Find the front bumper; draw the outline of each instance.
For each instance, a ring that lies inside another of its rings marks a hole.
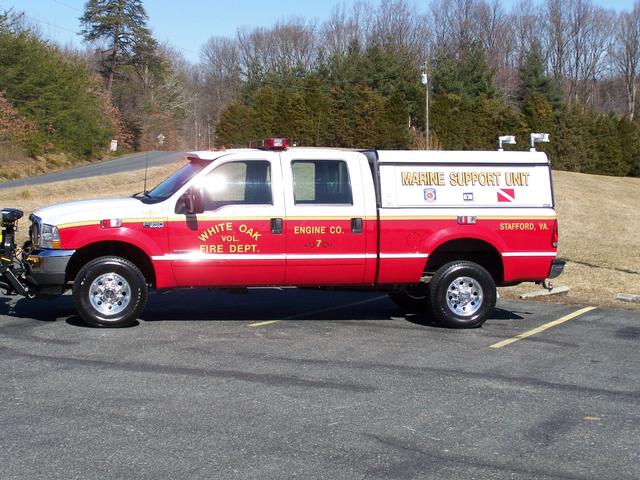
[[[563,260],[554,259],[552,263],[548,277],[549,279],[553,279],[557,277],[563,272],[565,265],[566,262]]]
[[[69,261],[76,250],[55,250],[43,249],[41,250],[35,250],[29,253],[24,259],[24,263],[26,267],[27,278],[36,286],[61,286],[65,284],[66,280],[66,269]]]

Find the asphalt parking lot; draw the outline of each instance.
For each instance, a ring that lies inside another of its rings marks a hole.
[[[4,479],[48,478],[71,479],[157,479],[162,478],[247,479],[317,478],[328,479],[640,479],[640,319],[638,313],[531,302],[500,302],[492,318],[481,329],[453,330],[415,323],[381,293],[257,290],[247,295],[201,291],[188,291],[153,295],[138,325],[127,329],[95,329],[84,326],[75,314],[70,298],[33,302],[0,297],[0,477]]]

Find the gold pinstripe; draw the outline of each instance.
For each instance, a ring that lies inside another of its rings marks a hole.
[[[382,216],[379,220],[395,220],[412,221],[457,220],[458,216]],[[509,221],[513,220],[544,221],[556,220],[558,217],[540,217],[518,216],[478,216],[476,220],[498,220]],[[144,218],[127,218],[122,220],[122,224],[128,224],[150,222],[184,222],[185,218],[175,217],[146,217]],[[269,220],[274,217],[268,216],[263,217],[198,217],[198,221],[216,221],[220,222],[235,221],[258,221]],[[304,220],[311,221],[327,221],[350,220],[353,216],[335,216],[327,217],[301,216],[299,217],[284,217],[285,220],[300,221]],[[58,225],[58,229],[63,229],[84,226],[100,225],[100,220],[87,220],[89,221],[74,222]],[[366,216],[362,219],[369,221],[378,219],[374,216]]]
[[[60,229],[70,228],[75,227],[82,226],[99,225],[100,221],[96,220],[92,220],[90,221],[76,222],[58,225],[57,228]]]
[[[146,218],[128,218],[122,219],[122,223],[126,224],[150,222],[185,222],[185,217],[148,217]],[[257,221],[270,220],[274,216],[256,217],[208,217],[198,216],[198,221],[215,221],[219,222],[238,221]],[[345,216],[341,217],[282,217],[287,220],[294,220],[298,221],[303,220],[324,221],[337,220],[350,220],[354,216]],[[91,221],[75,222],[58,225],[58,229],[82,226],[99,225],[101,221],[97,220],[89,220]],[[376,217],[370,216],[368,217],[361,217],[367,220],[376,220]]]

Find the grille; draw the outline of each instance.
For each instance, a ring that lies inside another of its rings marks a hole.
[[[40,246],[41,242],[41,223],[42,223],[40,218],[32,214],[29,218],[32,223],[29,230],[29,234],[32,245],[36,246]]]

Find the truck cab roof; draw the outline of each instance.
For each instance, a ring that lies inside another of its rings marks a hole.
[[[332,148],[311,148],[319,152],[328,150],[335,151],[362,151],[375,152],[379,163],[430,163],[437,164],[441,163],[452,164],[460,163],[471,164],[548,164],[549,160],[544,152],[536,151],[505,151],[501,152],[491,151],[471,151],[415,150],[411,151],[403,150],[363,150]],[[256,152],[260,149],[248,148],[234,149],[212,151],[195,151],[187,153],[187,159],[194,160],[213,161],[230,154]],[[299,150],[310,151],[310,147],[293,147],[286,150],[292,152]]]

